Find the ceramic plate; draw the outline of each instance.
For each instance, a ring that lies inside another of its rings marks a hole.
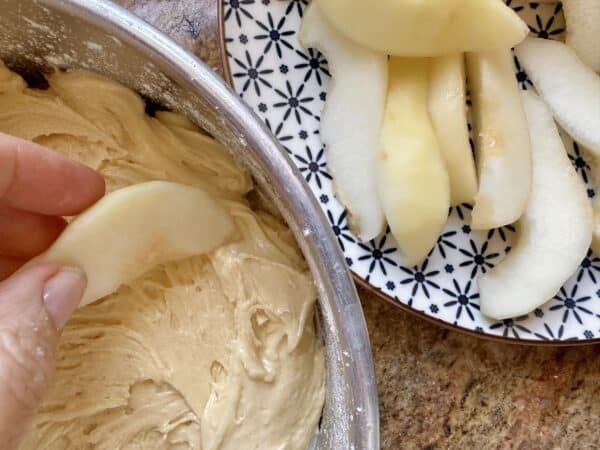
[[[515,231],[512,225],[486,232],[472,231],[469,225],[471,205],[464,204],[451,209],[447,225],[429,256],[422,264],[412,267],[403,266],[397,244],[389,232],[370,242],[361,243],[348,229],[345,209],[336,199],[327,165],[327,155],[319,136],[319,119],[326,97],[330,75],[325,57],[313,49],[306,50],[297,42],[297,32],[308,0],[223,0],[223,29],[232,84],[238,93],[266,124],[289,154],[291,160],[303,174],[329,220],[355,278],[398,306],[438,322],[467,332],[520,342],[561,344],[588,343],[600,341],[600,258],[590,252],[578,269],[554,298],[528,315],[498,322],[487,319],[479,312],[477,277],[493,268],[510,250]],[[529,24],[532,34],[545,38],[562,39],[564,35],[564,20],[560,5],[507,0],[507,4],[520,14]],[[590,183],[590,166],[578,145],[567,137],[567,147],[571,161],[587,186],[590,198],[594,196],[594,188]],[[532,85],[515,57],[515,75],[522,89],[531,89]]]

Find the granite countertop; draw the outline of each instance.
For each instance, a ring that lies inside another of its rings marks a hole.
[[[382,449],[510,449],[600,449],[600,346],[555,349],[519,346],[485,341],[443,329],[411,316],[379,300],[363,289],[359,289],[370,334],[380,399]],[[220,53],[216,15],[216,0],[119,0],[118,2],[162,30],[220,71]]]

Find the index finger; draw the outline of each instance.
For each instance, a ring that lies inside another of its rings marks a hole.
[[[91,205],[103,195],[105,190],[104,179],[94,170],[67,158],[51,150],[28,141],[0,133],[0,202],[11,207],[47,215],[74,215]]]

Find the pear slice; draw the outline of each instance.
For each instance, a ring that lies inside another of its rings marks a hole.
[[[472,203],[477,191],[477,181],[475,165],[469,141],[466,101],[466,83],[463,54],[455,54],[432,59],[430,75],[429,110],[430,114],[449,175],[451,196],[451,204]]]
[[[566,24],[566,44],[573,49],[583,62],[596,72],[600,72],[600,1],[596,0],[562,0]]]
[[[88,304],[117,290],[120,285],[138,277],[159,264],[206,253],[221,244],[234,230],[232,219],[223,207],[203,190],[169,182],[154,181],[133,185],[110,193],[74,219],[50,248],[30,263],[50,261],[82,268],[88,276],[88,284],[80,306]]]
[[[450,203],[449,179],[428,110],[429,87],[428,83],[429,61],[423,58],[414,59],[391,57],[389,65],[389,84],[388,95],[381,135],[382,148],[378,160],[378,179],[380,196],[391,231],[398,243],[404,257],[403,265],[411,266],[417,264],[425,258],[437,239],[447,220]]]
[[[571,48],[558,41],[534,38],[528,38],[514,50],[517,55],[521,64],[525,69],[539,94],[548,105],[557,121],[571,137],[597,155],[600,155],[600,77],[582,62]]]
[[[316,0],[326,17],[340,33],[363,46],[379,52],[406,57],[430,57],[469,51],[488,51],[512,47],[524,39],[528,32],[528,27],[511,8],[507,7],[502,0],[320,0]]]
[[[523,212],[529,195],[531,180],[531,151],[525,115],[514,72],[510,49],[492,52],[467,54],[468,77],[471,91],[473,121],[476,134],[476,154],[479,182],[479,188],[472,213],[472,229],[490,229],[516,222]]]
[[[524,214],[518,225],[518,241],[506,258],[491,270],[479,277],[480,300],[481,310],[484,315],[499,320],[526,314],[552,298],[560,288],[577,269],[587,252],[592,237],[592,210],[584,185],[571,164],[551,114],[544,103],[533,92],[523,92],[523,100],[529,125],[532,146],[533,168],[531,195]]]
[[[326,56],[332,76],[328,89],[326,103],[321,119],[320,135],[326,147],[327,164],[333,178],[337,195],[349,212],[349,226],[362,241],[373,239],[383,230],[385,223],[383,212],[377,193],[375,174],[375,160],[379,147],[379,136],[385,102],[387,86],[387,56],[361,47],[348,40],[329,25],[317,5],[313,3],[306,9],[299,33],[299,40],[305,48],[315,47]]]

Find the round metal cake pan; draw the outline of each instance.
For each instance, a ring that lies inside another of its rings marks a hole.
[[[275,204],[293,232],[306,258],[319,293],[319,322],[326,349],[327,366],[326,400],[316,446],[321,449],[355,449],[374,450],[379,448],[379,423],[377,394],[370,345],[362,310],[352,279],[328,224],[303,179],[270,133],[259,120],[212,70],[163,34],[117,5],[102,0],[0,0],[0,56],[9,67],[22,73],[37,73],[58,68],[85,68],[115,79],[161,105],[183,113],[225,145],[240,162],[249,169],[257,183]]]

